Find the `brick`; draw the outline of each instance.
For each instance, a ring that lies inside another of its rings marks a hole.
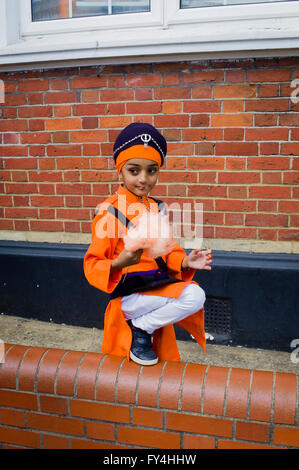
[[[106,142],[107,140],[107,134],[105,130],[84,130],[80,131],[72,131],[70,134],[70,138],[71,142],[96,142],[94,143],[102,142]]]
[[[245,224],[248,226],[288,226],[288,218],[286,215],[274,214],[248,214],[246,215]]]
[[[84,77],[80,76],[82,77],[78,77],[71,79],[70,83],[70,87],[75,89],[78,88],[78,89],[83,88],[98,88],[105,87],[107,81],[105,76],[94,76]]]
[[[51,142],[51,134],[48,132],[41,132],[31,133],[27,132],[26,134],[20,134],[21,145],[22,144],[47,144]]]
[[[74,105],[73,110],[73,114],[76,116],[93,116],[97,117],[99,116],[107,113],[107,106],[104,104],[93,104],[89,103],[91,104],[78,104]]]
[[[275,446],[270,446],[263,444],[257,443],[253,443],[238,441],[225,440],[219,439],[218,442],[218,449],[246,449],[250,450],[257,449],[271,449],[278,448]]]
[[[298,185],[299,183],[299,173],[298,171],[296,172],[285,172],[283,175],[283,183],[285,184]]]
[[[250,407],[249,418],[252,420],[266,421],[270,421],[272,398],[273,376],[273,372],[255,370],[253,373],[250,401]]]
[[[275,423],[288,424],[295,424],[296,406],[296,378],[295,374],[291,374],[279,372],[277,372],[276,377],[274,397],[274,415],[273,420]]]
[[[290,167],[290,162],[289,158],[281,157],[249,157],[247,160],[248,169],[251,170],[280,170],[289,169]]]
[[[132,118],[128,116],[116,116],[112,117],[104,117],[100,118],[100,126],[102,129],[105,128],[109,129],[114,128],[121,128],[125,127],[131,123],[132,122]]]
[[[287,129],[280,129],[276,127],[277,128],[270,129],[264,128],[246,129],[246,131],[245,136],[247,141],[263,141],[288,140],[288,134],[289,130]]]
[[[57,118],[70,117],[72,114],[72,109],[71,105],[56,105],[58,106],[54,106],[54,117]]]
[[[46,413],[51,413],[63,415],[67,415],[68,413],[68,404],[66,399],[54,396],[42,395],[41,394],[39,398],[40,402],[40,411]]]
[[[133,408],[132,424],[139,426],[145,426],[157,428],[162,428],[163,426],[163,412],[161,411],[142,408],[136,407]]]
[[[48,145],[47,148],[47,156],[50,157],[58,157],[63,156],[68,157],[77,156],[81,156],[81,145],[69,144],[65,145]]]
[[[95,395],[95,389],[96,381],[98,370],[103,358],[102,354],[88,352],[84,357],[80,365],[76,383],[76,396],[79,398],[94,399]]]
[[[258,147],[257,143],[253,142],[216,142],[215,147],[216,145],[216,155],[241,156],[254,156],[258,154]]]
[[[260,181],[260,173],[258,172],[252,172],[248,171],[240,172],[230,172],[227,171],[223,172],[219,172],[218,175],[218,183],[223,184],[246,184],[259,183]]]
[[[189,116],[181,114],[179,115],[173,114],[171,115],[159,115],[154,117],[154,125],[158,128],[179,128],[188,127],[189,125]]]
[[[261,99],[261,98],[256,100],[254,99],[246,100],[245,105],[245,111],[248,112],[256,111],[259,112],[276,112],[285,111],[285,112],[289,111],[289,99],[276,98],[270,99],[271,98]]]
[[[75,184],[69,183],[65,183],[63,184],[57,184],[56,187],[57,194],[89,194],[91,193],[91,189],[90,184],[80,183]]]
[[[265,184],[282,184],[282,174],[279,172],[268,172],[263,174],[262,175],[262,183]]]
[[[251,441],[265,442],[269,442],[269,433],[270,429],[269,425],[264,425],[266,424],[248,422],[238,421],[236,424],[236,438]]]
[[[161,74],[154,73],[152,74],[144,74],[128,75],[127,78],[127,86],[132,87],[140,87],[157,86],[161,85]]]
[[[160,362],[156,365],[148,368],[143,366],[139,379],[138,393],[137,400],[137,404],[140,406],[156,407],[158,398],[159,386],[161,376],[163,369],[163,364]]]
[[[9,409],[1,408],[0,411],[0,421],[1,425],[4,425],[21,427],[25,428],[26,427],[25,420],[25,416],[24,411]]]
[[[188,72],[182,73],[182,77],[183,83],[194,84],[209,82],[219,82],[223,80],[224,76],[223,72],[221,71],[202,71],[198,72]]]
[[[18,386],[19,390],[35,391],[35,382],[37,370],[39,364],[42,357],[47,350],[47,348],[35,347],[28,350],[23,358],[19,372],[18,382]]]
[[[5,359],[5,363],[1,364],[0,371],[0,387],[5,388],[15,389],[17,384],[18,376],[18,371],[20,363],[27,350],[31,348],[28,346],[16,345],[9,349],[9,350],[6,354]]]
[[[213,87],[213,95],[215,99],[224,98],[224,99],[231,98],[251,98],[256,96],[256,85],[246,84],[239,85],[217,85]]]
[[[142,104],[140,107],[140,103],[127,103],[126,108],[127,113],[130,114],[156,114],[161,112],[161,108],[162,108],[161,102],[157,101],[150,101],[152,102],[147,102]]]
[[[50,83],[50,85],[51,89],[56,90],[67,89],[68,87],[68,80],[64,78],[58,78],[56,79],[52,79]]]
[[[27,413],[27,417],[28,427],[32,429],[36,429],[45,431],[49,431],[63,434],[67,434],[77,436],[82,436],[84,433],[84,424],[82,420],[59,416],[53,416],[45,414],[39,413]]]
[[[96,391],[96,399],[104,401],[115,401],[115,394],[116,378],[117,378],[120,366],[124,358],[113,356],[106,356],[103,361],[101,365],[97,382]]]
[[[224,101],[223,102],[223,113],[240,113],[244,112],[244,101],[240,100],[226,100]]]
[[[180,449],[180,436],[178,433],[174,433],[155,430],[142,429],[142,431],[137,428],[118,426],[118,439],[120,443],[124,443],[134,445],[143,446],[149,448],[172,449]]]
[[[162,408],[177,409],[180,392],[181,381],[184,368],[184,363],[175,363],[167,362],[165,367],[163,371],[161,384],[160,388],[159,403],[159,407]]]
[[[189,99],[191,95],[191,91],[189,87],[165,87],[161,88],[154,88],[154,98],[157,100],[169,100],[174,99],[172,100],[185,99]]]
[[[258,83],[265,82],[282,82],[286,81],[286,82],[290,81],[291,74],[291,70],[287,69],[272,69],[266,68],[268,69],[247,70],[247,78],[248,82],[254,82]]]
[[[184,378],[182,386],[181,407],[182,411],[187,411],[200,412],[201,410],[204,377],[206,369],[206,366],[204,365],[193,364],[189,363],[185,371]]]
[[[207,141],[222,140],[223,136],[223,129],[200,128],[196,129],[190,128],[184,129],[183,127],[182,132],[182,140],[185,141]]]
[[[8,169],[15,169],[17,170],[22,169],[27,170],[35,168],[37,168],[37,163],[36,158],[6,158],[5,161],[5,168]]]
[[[255,126],[262,126],[260,127],[269,126],[277,126],[277,122],[278,118],[277,115],[270,113],[269,114],[265,113],[266,114],[259,114],[255,115]]]
[[[216,227],[216,236],[220,238],[243,239],[256,239],[256,229],[240,228],[220,227]]]
[[[174,412],[166,412],[166,428],[169,429],[179,431],[191,432],[199,434],[211,435],[227,437],[232,437],[232,428],[233,422],[232,420],[202,416],[198,416],[191,414],[180,413]]]
[[[134,93],[132,89],[124,88],[126,89],[113,89],[101,90],[100,94],[101,96],[101,101],[104,102],[118,101],[116,102],[124,101],[132,101],[134,98]]]
[[[278,233],[278,240],[281,241],[293,241],[291,240],[298,241],[299,239],[299,231],[298,229],[292,230],[293,229],[288,230],[287,229],[283,230],[279,230]]]
[[[52,172],[44,171],[40,172],[36,171],[30,171],[29,174],[29,180],[31,181],[44,182],[61,182],[62,180],[62,173],[60,172]]]
[[[50,106],[43,105],[39,106],[21,107],[18,110],[18,114],[19,118],[24,118],[51,117],[52,115],[52,107]]]
[[[38,91],[45,91],[49,89],[49,80],[19,80],[17,84],[17,87],[19,92]]]
[[[70,402],[70,410],[72,416],[105,421],[110,421],[120,423],[130,423],[130,410],[129,406],[125,405],[119,405],[99,403],[81,400],[76,400],[72,399]]]
[[[291,197],[291,189],[290,187],[286,187],[275,185],[277,186],[251,186],[249,189],[249,197],[252,198],[260,198],[281,199],[290,199]]]
[[[44,356],[41,362],[38,373],[37,378],[37,393],[55,393],[54,387],[55,383],[55,379],[59,363],[63,356],[66,352],[65,350],[55,349],[50,349]]]
[[[207,372],[205,388],[204,397],[203,412],[206,414],[223,415],[223,411],[226,385],[228,370],[230,369],[221,367],[210,366]]]
[[[188,168],[192,169],[205,170],[220,170],[224,169],[225,162],[224,158],[212,157],[189,157],[187,161],[188,163]]]
[[[249,113],[240,113],[236,114],[212,114],[211,117],[211,126],[218,127],[241,127],[252,126],[253,124],[253,115]]]
[[[101,423],[93,421],[86,421],[86,433],[87,437],[94,439],[96,439],[108,441],[114,441],[115,439],[115,428],[114,424],[106,423]]]
[[[137,382],[140,371],[140,366],[135,363],[131,361],[125,360],[120,367],[119,375],[117,385],[117,401],[121,403],[129,403],[134,404],[136,400],[136,392]]]
[[[76,375],[79,364],[85,353],[81,351],[69,351],[63,358],[59,365],[58,371],[56,377],[56,393],[62,395],[66,395],[73,396],[74,392],[74,388]]]
[[[273,439],[273,443],[275,444],[279,444],[298,448],[299,446],[299,430],[298,428],[282,426],[274,426]]]
[[[58,91],[55,91],[51,92],[47,92],[45,95],[45,103],[48,104],[52,104],[71,103],[76,103],[77,101],[77,92],[73,91],[66,91],[62,92]]]
[[[31,230],[35,230],[43,232],[61,232],[62,230],[63,225],[61,222],[51,221],[50,220],[46,222],[46,221],[31,220],[30,222],[30,226]]]
[[[226,186],[201,185],[192,185],[188,187],[188,196],[193,197],[191,196],[204,197],[226,197],[227,191],[227,190]]]
[[[39,433],[33,432],[26,430],[17,429],[13,428],[0,427],[0,442],[5,443],[14,444],[26,447],[35,448],[40,448],[40,437]]]
[[[266,84],[261,84],[258,89],[258,96],[263,97],[279,97],[279,85],[277,84],[270,85]]]
[[[211,100],[203,99],[203,100],[198,99],[196,100],[195,99],[188,101],[184,101],[183,105],[183,109],[184,113],[217,113],[221,111],[221,109],[220,102],[214,101],[216,100]],[[200,88],[201,92],[204,89]],[[197,98],[201,98],[199,95]],[[206,96],[203,96],[203,98],[206,98]],[[193,98],[195,98],[194,95]],[[194,93],[194,88],[193,91]]]
[[[63,197],[61,196],[36,196],[32,195],[30,199],[31,201],[32,206],[41,207],[63,207],[64,203]]]
[[[45,125],[47,130],[54,131],[62,130],[67,129],[65,130],[74,129],[81,129],[81,119],[79,118],[71,118],[67,119],[65,118],[63,119],[50,119],[45,121]]]
[[[4,139],[4,144],[19,144],[19,138],[20,134],[18,133],[7,133],[3,135]]]
[[[183,441],[183,448],[186,449],[215,449],[215,439],[210,437],[200,436],[189,434],[184,434]]]
[[[43,433],[43,449],[70,449],[70,439],[66,437]]]
[[[28,148],[27,146],[17,145],[11,145],[5,146],[7,145],[2,145],[0,149],[0,155],[1,157],[10,156],[16,157],[19,156],[27,156],[28,154]]]
[[[93,441],[85,439],[82,439],[72,438],[72,449],[82,449],[86,450],[87,449],[123,449],[128,447],[126,446],[122,446],[118,444],[113,444],[109,442]]]
[[[26,392],[20,392],[12,390],[0,390],[0,402],[2,407],[6,407],[13,408],[28,410],[37,410],[37,395]]]

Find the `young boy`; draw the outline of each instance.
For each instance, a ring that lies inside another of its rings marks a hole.
[[[92,241],[84,259],[84,272],[89,283],[99,289],[110,294],[110,301],[105,312],[104,333],[102,352],[129,357],[134,361],[143,365],[154,365],[160,360],[180,361],[180,357],[177,348],[173,323],[178,324],[187,330],[205,350],[204,311],[205,293],[193,279],[196,269],[211,269],[211,250],[203,251],[195,249],[187,256],[184,250],[175,242],[174,248],[168,255],[152,259],[141,250],[130,252],[124,248],[123,236],[136,215],[136,209],[140,213],[145,210],[158,213],[161,202],[148,195],[157,182],[159,171],[166,157],[167,145],[163,136],[150,124],[134,123],[124,128],[115,141],[113,157],[122,182],[115,194],[111,196],[99,207],[92,224]]]

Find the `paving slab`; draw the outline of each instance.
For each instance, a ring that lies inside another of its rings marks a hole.
[[[44,322],[32,319],[26,319],[16,316],[0,314],[0,340],[8,343],[42,347],[95,352],[100,352],[101,343],[103,336],[103,331],[95,328],[87,328],[49,322]],[[190,341],[178,341],[178,348],[180,352],[182,361],[201,364],[207,364],[219,366],[293,373],[299,373],[299,363],[292,362],[291,357],[291,352],[285,352],[261,349],[248,348],[236,346],[227,346],[211,344],[207,344],[207,352],[206,356],[197,343]]]

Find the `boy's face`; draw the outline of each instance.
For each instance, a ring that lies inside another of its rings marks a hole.
[[[122,167],[121,174],[124,185],[125,188],[136,195],[139,196],[147,195],[155,185],[157,181],[159,172],[159,168],[157,163],[152,160],[145,159],[141,159],[137,158],[128,160]]]

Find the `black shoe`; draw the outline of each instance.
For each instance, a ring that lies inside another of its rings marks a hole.
[[[131,319],[127,322],[130,327],[132,332],[132,341],[130,353],[130,358],[135,362],[142,365],[153,365],[158,362],[158,358],[155,352],[152,350],[151,335],[142,329],[138,328],[133,325]]]

